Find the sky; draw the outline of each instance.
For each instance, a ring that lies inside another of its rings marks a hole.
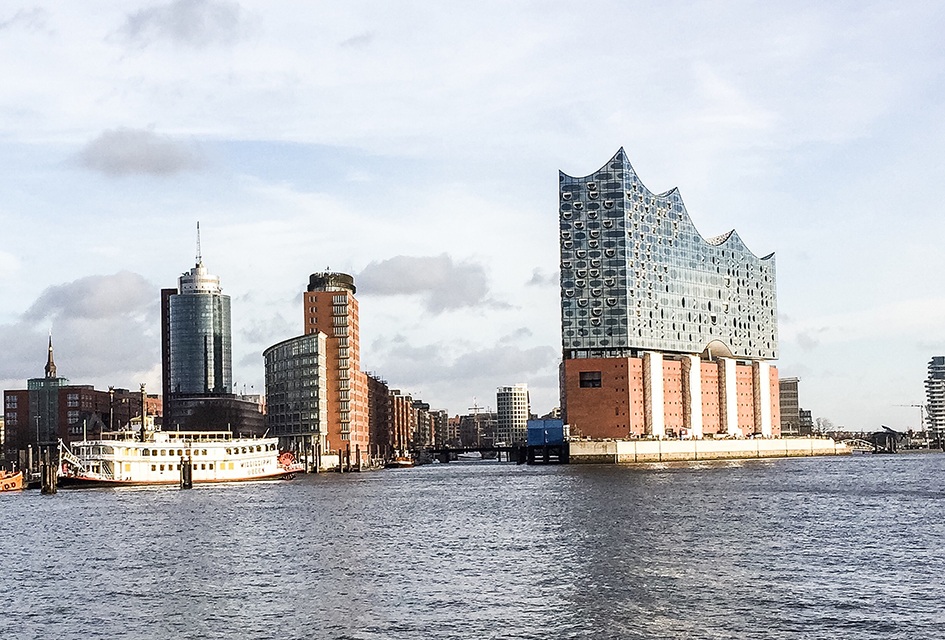
[[[495,405],[495,387],[525,382],[538,415],[557,407],[560,352],[556,173],[592,174],[623,146],[642,181],[655,193],[678,187],[696,226],[706,238],[734,229],[757,256],[776,253],[781,377],[800,377],[800,406],[846,429],[918,428],[928,360],[945,352],[945,217],[940,212],[945,193],[945,5],[938,2],[643,2],[609,1],[345,2],[234,0],[0,2],[0,292],[0,388],[16,389],[42,374],[51,331],[59,373],[73,383],[160,390],[160,292],[194,265],[199,220],[203,261],[232,298],[234,378],[238,391],[264,391],[263,349],[303,332],[301,295],[311,273],[328,269],[353,274],[358,287],[363,369],[451,414]]]

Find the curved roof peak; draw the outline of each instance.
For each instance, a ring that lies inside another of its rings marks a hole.
[[[704,240],[709,244],[718,246],[728,241],[733,235],[737,235],[734,229],[727,232],[713,237],[707,238]]]

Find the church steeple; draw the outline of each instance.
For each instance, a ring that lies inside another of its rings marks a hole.
[[[47,363],[45,367],[45,376],[48,380],[48,378],[57,378],[57,372],[53,357],[53,348],[51,336],[51,332],[49,338],[48,351],[48,358]]]

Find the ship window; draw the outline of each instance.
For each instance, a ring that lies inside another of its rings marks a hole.
[[[213,470],[213,463],[209,463],[208,468],[210,469],[208,470]]]
[[[205,456],[209,454],[208,453],[207,450],[202,450],[202,454],[200,454]]]
[[[150,451],[152,456],[156,456],[158,455],[158,451],[155,449]]]
[[[160,470],[162,473],[165,469],[165,466],[166,465],[162,464],[160,466]]]
[[[201,470],[206,470],[206,465],[205,463],[201,463]]]
[[[167,451],[163,449],[161,450],[160,451],[160,455],[163,456],[167,455],[166,452]]]
[[[156,471],[156,465],[152,464],[151,467],[151,471]]]
[[[143,449],[142,451],[142,455],[145,456],[150,456],[150,450],[146,449]]]

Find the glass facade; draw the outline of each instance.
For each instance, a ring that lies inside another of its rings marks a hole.
[[[196,267],[180,278],[180,293],[170,296],[168,303],[169,343],[169,392],[176,395],[216,395],[232,393],[232,359],[230,297],[222,294],[217,276],[208,275],[201,262]]]
[[[26,437],[21,439],[25,443],[55,444],[59,436],[59,389],[69,384],[69,379],[54,377],[28,379],[27,381],[29,398],[29,414],[31,422],[22,432]]]
[[[327,395],[326,336],[321,331],[286,340],[269,348],[264,352],[267,405],[267,426],[273,435],[282,436],[309,434],[320,434],[327,431]]]
[[[708,351],[716,355],[762,360],[777,359],[777,316],[774,254],[759,258],[750,252],[734,231],[709,239],[703,238],[692,223],[677,189],[655,195],[642,184],[621,148],[603,168],[583,178],[559,173],[559,197],[562,340],[564,358],[627,356],[638,350],[700,354]]]

